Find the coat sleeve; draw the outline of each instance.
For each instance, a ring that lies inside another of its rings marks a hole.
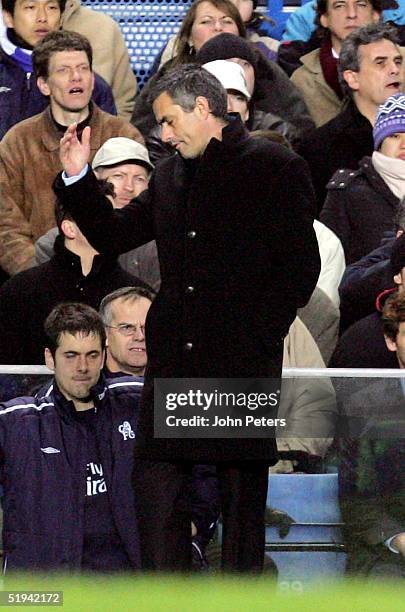
[[[153,189],[153,175],[150,182],[149,189],[122,209],[114,209],[108,199],[101,192],[96,177],[90,168],[83,178],[69,186],[65,186],[59,173],[54,183],[54,190],[61,203],[72,215],[79,227],[90,243],[99,253],[116,255],[127,252],[154,239],[154,235],[151,209],[152,205],[150,189]]]
[[[282,41],[295,41],[300,40],[305,41],[310,38],[315,28],[314,20],[316,15],[315,7],[316,1],[312,0],[299,8],[291,14],[287,20],[285,30],[282,37]]]
[[[34,259],[34,246],[30,224],[23,214],[25,204],[24,185],[24,163],[17,145],[11,150],[10,145],[3,142],[0,145],[0,265],[8,274],[13,275],[31,266]]]

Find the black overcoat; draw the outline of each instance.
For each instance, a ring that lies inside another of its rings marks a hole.
[[[158,165],[149,183],[149,189],[123,209],[113,210],[108,201],[100,195],[96,179],[90,171],[79,181],[67,187],[58,176],[54,189],[98,252],[127,251],[155,237],[159,255],[162,282],[160,291],[149,311],[146,326],[148,366],[137,436],[139,456],[156,460],[189,459],[209,463],[225,460],[263,459],[273,462],[275,454],[274,440],[186,440],[153,438],[153,378],[158,377],[264,377],[281,373],[282,342],[299,307],[307,302],[315,286],[320,268],[318,247],[313,227],[314,200],[308,169],[302,159],[281,145],[250,137],[238,118],[230,118],[230,123],[224,128],[222,141],[212,138],[200,160],[185,160],[176,154]]]

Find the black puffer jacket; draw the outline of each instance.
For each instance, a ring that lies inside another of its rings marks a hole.
[[[374,168],[370,157],[365,157],[361,160],[358,171],[348,170],[338,170],[327,185],[327,197],[320,215],[321,221],[335,233],[340,239],[345,252],[346,263],[349,264],[358,260],[379,246],[385,232],[394,229],[394,217],[399,200],[392,192],[384,181]]]

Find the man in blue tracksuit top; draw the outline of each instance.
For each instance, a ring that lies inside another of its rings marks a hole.
[[[85,304],[63,303],[53,309],[44,324],[48,347],[45,351],[45,362],[54,373],[54,379],[34,397],[22,397],[0,404],[0,480],[4,490],[3,504],[4,516],[3,537],[5,570],[48,570],[102,572],[132,571],[140,568],[139,542],[136,518],[135,498],[131,481],[134,464],[134,448],[140,396],[144,378],[126,375],[121,372],[106,379],[101,372],[104,362],[105,336],[104,325],[95,310]],[[213,493],[212,476],[208,468],[201,466],[194,475],[191,493],[192,519],[199,527],[199,546],[193,545],[204,559],[200,549],[212,536],[212,523],[218,514],[216,497]],[[203,563],[197,563],[195,568],[202,569]]]
[[[104,327],[97,313],[88,305],[66,303],[55,307],[44,324],[48,341],[45,353],[46,364],[54,371],[54,381],[35,397],[21,397],[0,405],[0,472],[3,489],[4,526],[3,531],[5,570],[34,570],[129,571],[139,568],[139,543],[135,513],[135,499],[131,485],[137,412],[137,397],[142,383],[134,377],[124,377],[106,382],[101,373],[104,360],[105,336]]]

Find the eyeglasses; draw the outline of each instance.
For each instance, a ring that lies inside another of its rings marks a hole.
[[[139,324],[140,323],[134,324],[125,324],[125,323],[117,326],[107,325],[105,326],[109,328],[117,329],[120,334],[127,337],[131,336],[140,331],[142,335],[145,335],[145,325]]]

